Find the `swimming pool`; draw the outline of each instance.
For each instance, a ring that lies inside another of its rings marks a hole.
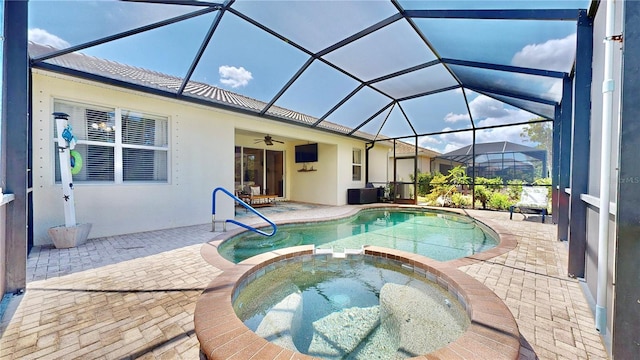
[[[392,209],[365,209],[346,219],[312,223],[280,225],[274,237],[266,237],[250,232],[244,232],[225,241],[217,248],[220,255],[232,262],[237,263],[258,254],[287,247],[301,245],[313,245],[319,249],[331,249],[335,252],[343,252],[347,249],[360,249],[365,245],[373,245],[397,249],[422,255],[441,261],[447,261],[472,255],[493,248],[499,243],[498,236],[488,227],[468,216],[442,211],[426,209]]]

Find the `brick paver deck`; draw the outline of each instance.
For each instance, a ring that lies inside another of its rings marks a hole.
[[[77,248],[60,250],[48,247],[34,248],[28,259],[28,285],[25,294],[11,297],[0,324],[0,359],[200,359],[199,345],[194,332],[193,316],[196,302],[203,290],[222,271],[202,260],[201,251],[204,244],[215,236],[209,224],[197,226],[94,239]],[[522,220],[520,214],[509,222],[508,213],[468,210],[470,214],[506,234],[515,237],[518,243],[514,250],[490,259],[459,262],[459,269],[485,284],[505,302],[517,321],[525,349],[520,356],[524,359],[607,359],[606,351],[594,326],[593,317],[577,280],[566,277],[566,245],[554,240],[555,226]],[[286,213],[280,211],[271,217],[277,221],[293,217],[307,219],[344,214],[352,210],[352,206],[317,208]]]

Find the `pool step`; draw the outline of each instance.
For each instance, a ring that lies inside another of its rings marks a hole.
[[[272,308],[265,316],[256,330],[256,334],[266,339],[275,344],[293,351],[299,351],[295,345],[292,336],[300,331],[302,319],[302,295],[299,289],[298,291],[291,294],[286,297]]]
[[[321,356],[326,359],[342,359],[360,348],[364,340],[378,328],[380,319],[378,305],[370,307],[364,308],[356,307],[348,308],[331,314],[313,322],[313,336],[307,352],[305,353],[313,356]]]
[[[346,258],[348,254],[349,255],[359,255],[364,254],[364,248],[358,249],[346,249],[345,248],[343,252],[335,252],[334,253],[333,248],[317,248],[314,250],[316,255],[317,254],[331,254],[333,258]]]

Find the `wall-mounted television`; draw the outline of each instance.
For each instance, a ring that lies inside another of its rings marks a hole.
[[[308,144],[295,146],[295,163],[299,163],[318,162],[318,146],[317,142],[312,144]]]

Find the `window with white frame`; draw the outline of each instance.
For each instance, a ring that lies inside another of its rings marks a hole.
[[[360,181],[362,177],[362,150],[360,149],[353,149],[352,152],[352,180],[355,181]]]
[[[74,181],[83,182],[112,182],[116,183],[137,182],[168,182],[168,118],[119,108],[110,108],[54,99],[54,111],[68,114],[73,133],[78,140],[75,149],[82,160],[82,166],[73,177]],[[56,155],[56,181],[60,181],[59,161]]]

